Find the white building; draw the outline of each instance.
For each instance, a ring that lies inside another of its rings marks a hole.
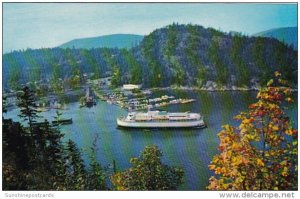
[[[124,90],[129,90],[140,89],[141,87],[141,85],[131,84],[124,84],[123,87]]]

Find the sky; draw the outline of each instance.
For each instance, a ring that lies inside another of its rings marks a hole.
[[[111,34],[124,33],[146,35],[157,29],[173,23],[186,24],[190,23],[218,29],[226,32],[233,31],[241,32],[248,35],[274,28],[283,27],[293,27],[297,26],[297,4],[266,4],[252,3],[248,4],[236,3],[132,3],[3,3],[3,52],[6,53],[15,50],[20,50],[30,48],[35,49],[49,47],[55,47],[72,39],[98,36]]]

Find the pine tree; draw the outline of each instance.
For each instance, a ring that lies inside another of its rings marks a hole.
[[[112,69],[113,73],[112,75],[111,82],[112,87],[116,87],[120,86],[121,82],[121,73],[120,68],[116,65],[114,65]]]
[[[91,148],[90,163],[87,176],[87,189],[90,190],[104,190],[106,189],[105,180],[105,175],[104,170],[100,164],[100,163],[97,162],[96,158],[97,150],[97,146],[98,136],[96,136],[93,142],[93,146]]]
[[[37,113],[38,113],[37,109],[37,105],[35,103],[34,95],[26,85],[22,90],[22,92],[17,96],[18,102],[18,106],[20,109],[21,115],[20,113],[19,117],[24,118],[24,121],[28,121],[29,126],[32,127],[33,123],[35,123],[37,118],[39,117]]]
[[[81,157],[81,154],[75,143],[71,140],[70,139],[67,143],[66,154],[67,152],[67,171],[68,173],[66,181],[66,185],[68,190],[84,190],[86,185],[86,172],[84,167],[84,163]]]
[[[3,152],[2,169],[2,174],[3,190],[25,190],[27,186],[27,181],[26,183],[25,177],[27,172],[30,168],[29,161],[30,157],[29,156],[28,143],[28,139],[25,135],[26,133],[20,124],[21,123],[14,122],[10,119],[3,119],[2,128],[2,148]]]

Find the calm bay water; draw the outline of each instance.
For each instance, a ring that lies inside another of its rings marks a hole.
[[[196,102],[187,104],[175,105],[171,105],[159,110],[176,111],[182,111],[199,112],[203,115],[208,127],[204,129],[164,130],[134,130],[118,129],[116,123],[116,118],[121,116],[128,115],[126,111],[117,106],[106,103],[98,100],[97,106],[90,108],[79,108],[79,103],[71,103],[67,105],[68,109],[63,111],[63,118],[73,118],[73,125],[62,126],[61,130],[65,135],[65,139],[72,139],[77,143],[78,147],[82,149],[84,156],[84,160],[88,163],[88,155],[93,142],[97,136],[97,144],[98,150],[97,157],[98,161],[104,166],[111,165],[114,159],[116,162],[117,169],[120,170],[130,167],[129,158],[138,156],[146,145],[154,144],[158,146],[163,153],[163,162],[170,165],[179,166],[183,168],[185,173],[184,184],[179,188],[182,190],[205,190],[212,172],[208,170],[208,165],[214,155],[218,153],[217,148],[219,141],[217,135],[223,124],[238,125],[238,122],[232,118],[240,112],[247,109],[248,105],[256,101],[256,92],[230,92],[176,91],[156,91],[152,97],[159,97],[166,94],[173,95],[177,98],[195,98]],[[291,105],[287,113],[293,120],[293,124],[297,129],[297,99],[295,99],[295,103]],[[13,118],[15,122],[20,120],[17,115],[19,114],[18,109],[14,109],[3,115],[6,118]],[[50,111],[39,114],[51,122],[56,114],[56,110],[50,110]]]

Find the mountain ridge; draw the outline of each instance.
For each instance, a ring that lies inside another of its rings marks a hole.
[[[71,40],[58,46],[60,48],[79,48],[88,49],[105,47],[110,48],[130,48],[136,45],[142,40],[144,36],[135,34],[125,34],[119,33],[121,34],[115,34],[105,35],[93,37],[79,38]]]
[[[78,80],[82,81],[84,75],[89,74],[91,78],[99,78],[111,75],[113,86],[118,87],[125,83],[141,84],[145,87],[166,87],[170,86],[205,87],[209,85],[221,85],[231,88],[235,86],[251,88],[257,84],[264,85],[273,75],[274,71],[281,71],[284,78],[288,79],[297,88],[297,52],[287,45],[273,38],[255,37],[243,35],[240,33],[230,34],[211,28],[207,28],[197,25],[187,25],[173,24],[155,30],[144,37],[139,44],[129,49],[107,48],[78,49],[68,48],[64,49],[60,48],[30,50],[13,52],[3,56],[4,87],[9,87],[9,82],[18,81],[23,84],[29,81],[36,81],[42,79],[47,82],[60,80],[68,84]]]
[[[278,27],[280,28],[275,28],[267,30],[253,34],[253,36],[258,36],[265,37],[274,38],[280,41],[289,45],[292,45],[295,50],[299,49],[298,48],[298,39],[297,41],[298,32],[297,27]]]

